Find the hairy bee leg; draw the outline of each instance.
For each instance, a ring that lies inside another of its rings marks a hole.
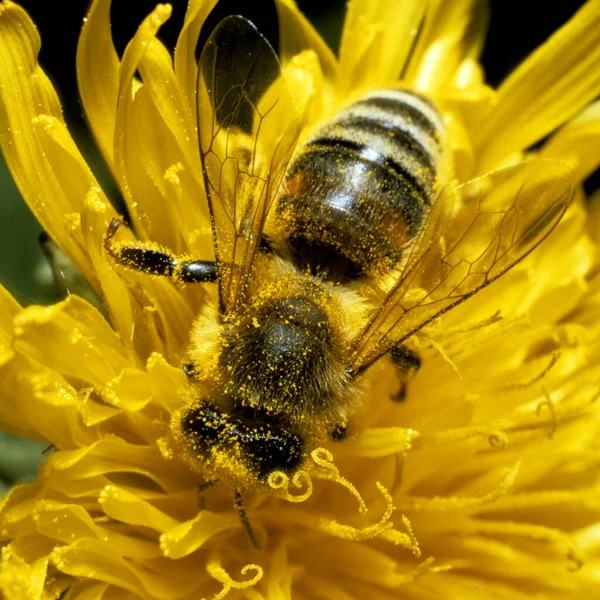
[[[421,366],[421,360],[418,354],[403,344],[396,344],[389,352],[392,363],[397,367],[401,374],[402,380],[399,390],[392,396],[392,400],[396,402],[401,402],[405,400],[407,392],[407,381],[410,377],[414,376]]]
[[[347,436],[348,432],[347,427],[344,423],[337,423],[329,433],[329,436],[332,441],[340,441],[344,440]]]
[[[234,493],[234,506],[237,511],[247,537],[254,548],[258,550],[262,550],[262,547],[258,541],[246,513],[240,492],[236,489]]]
[[[195,367],[194,363],[187,363],[183,365],[182,364],[182,369],[187,377],[191,379],[194,377],[195,373]]]
[[[212,488],[213,487],[219,483],[219,479],[215,479],[213,480],[209,480],[201,484],[197,487],[199,493],[202,493],[208,489]]]
[[[395,402],[402,402],[406,399],[407,393],[407,385],[406,381],[402,381],[399,386],[398,391],[391,396],[392,401]]]
[[[161,249],[157,249],[140,246],[115,246],[113,240],[119,227],[124,223],[121,219],[113,218],[110,223],[104,238],[104,247],[107,253],[119,264],[127,268],[145,273],[150,275],[170,277],[181,283],[196,283],[211,282],[217,280],[217,270],[215,262],[194,260],[181,260],[168,252]]]

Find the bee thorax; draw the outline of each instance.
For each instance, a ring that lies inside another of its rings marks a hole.
[[[220,361],[227,378],[225,393],[239,404],[257,407],[292,420],[300,416],[307,418],[333,418],[336,408],[335,399],[346,375],[331,342],[332,331],[326,313],[309,298],[291,297],[274,300],[261,307],[257,314],[242,325],[232,328],[226,332]]]

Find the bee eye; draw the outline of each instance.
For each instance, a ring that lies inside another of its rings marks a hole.
[[[226,420],[223,415],[213,408],[206,404],[202,404],[189,409],[183,416],[181,422],[181,430],[191,448],[200,455],[207,455],[213,447],[219,443],[227,434],[231,426]]]
[[[240,441],[247,457],[247,465],[260,480],[266,480],[269,474],[275,471],[292,472],[298,468],[302,461],[303,443],[300,437],[292,433],[276,428],[270,428],[266,426],[261,426],[248,430]]]

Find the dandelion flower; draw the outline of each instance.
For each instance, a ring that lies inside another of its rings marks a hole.
[[[399,383],[392,365],[381,366],[377,382],[365,391],[348,440],[312,451],[312,477],[272,477],[269,488],[247,492],[243,501],[265,549],[261,552],[249,545],[225,484],[198,492],[206,480],[181,453],[170,423],[191,390],[182,366],[193,321],[212,296],[208,286],[184,286],[113,265],[102,243],[115,213],[66,128],[57,94],[37,62],[41,39],[26,12],[13,2],[2,0],[0,10],[0,146],[20,191],[39,221],[103,300],[105,314],[74,293],[58,305],[21,307],[4,289],[0,294],[0,426],[15,434],[52,444],[53,450],[40,468],[37,481],[15,487],[0,501],[0,535],[3,541],[0,588],[5,599],[133,599],[182,600],[201,598],[361,598],[589,598],[600,585],[600,325],[597,201],[586,204],[581,183],[600,163],[600,24],[600,1],[590,0],[495,90],[487,87],[478,58],[485,34],[480,1],[405,2],[350,0],[337,59],[291,0],[276,0],[280,26],[280,58],[294,102],[307,108],[302,136],[365,90],[403,85],[433,100],[443,118],[456,179],[461,182],[530,156],[565,161],[576,187],[573,202],[556,228],[534,252],[491,285],[417,334],[423,364],[402,404],[389,401]],[[191,0],[173,56],[156,35],[170,15],[170,5],[158,5],[141,25],[120,58],[110,36],[110,0],[93,0],[81,33],[77,61],[81,97],[94,137],[122,192],[138,239],[184,254],[212,258],[212,239],[196,134],[196,39],[216,0]],[[132,243],[132,233],[118,233]]]

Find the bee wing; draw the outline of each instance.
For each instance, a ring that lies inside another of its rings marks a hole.
[[[301,122],[282,76],[279,61],[271,46],[249,21],[239,16],[225,18],[215,29],[204,47],[200,58],[197,91],[200,152],[211,217],[218,274],[220,309],[222,314],[234,313],[244,299],[267,214],[280,186],[300,132]]]
[[[387,352],[395,344],[403,341],[440,315],[468,298],[495,280],[531,252],[552,230],[560,220],[571,199],[573,187],[568,168],[563,162],[545,160],[533,160],[502,168],[456,187],[448,186],[443,188],[433,204],[421,233],[413,245],[401,274],[383,302],[353,343],[353,364],[355,371],[363,370]]]

